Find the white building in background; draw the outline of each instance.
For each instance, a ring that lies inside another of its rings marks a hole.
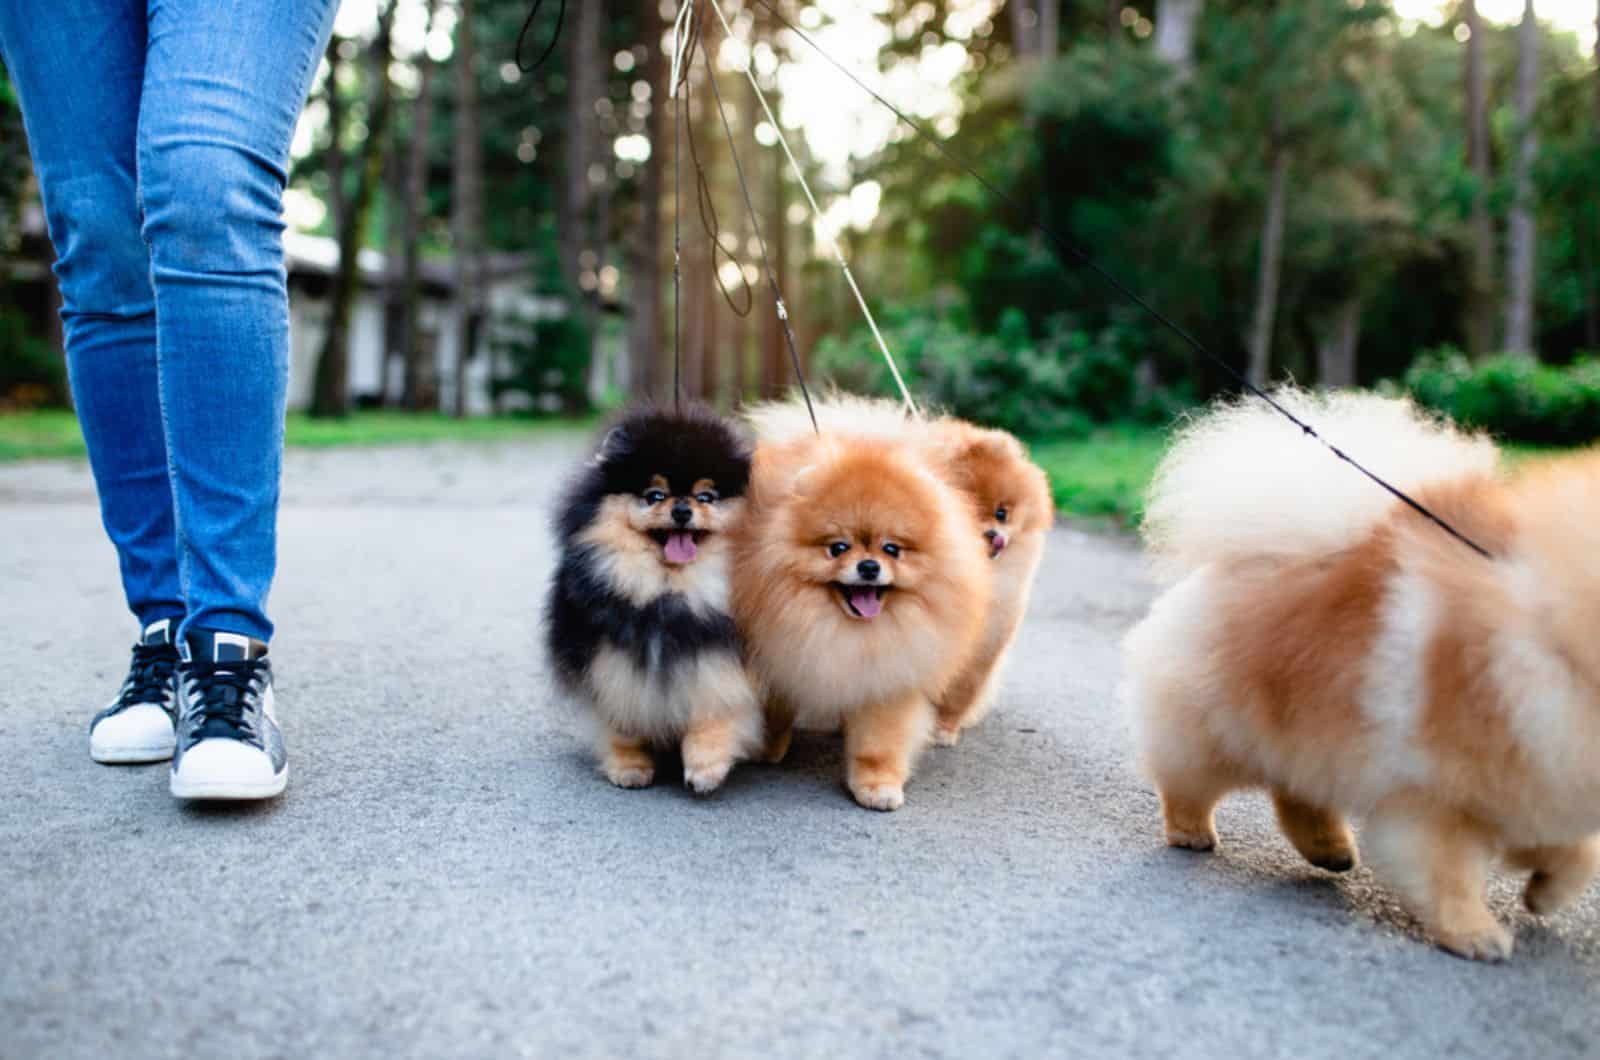
[[[494,351],[492,338],[511,321],[560,318],[567,310],[564,300],[534,292],[529,257],[518,254],[489,254],[485,266],[487,317],[466,368],[466,410],[472,416],[527,407],[527,398],[509,394],[497,403],[492,398],[491,381],[511,372],[505,353]],[[314,374],[331,308],[331,289],[338,261],[338,246],[334,239],[290,231],[283,235],[290,293],[291,361],[288,401],[290,409],[305,409],[311,402]],[[349,341],[349,391],[352,407],[399,404],[402,391],[401,357],[385,355],[384,335],[386,256],[377,250],[364,249],[358,253],[359,289],[352,311]],[[454,410],[459,338],[452,264],[448,261],[422,261],[420,329],[424,366],[420,383],[424,407]]]

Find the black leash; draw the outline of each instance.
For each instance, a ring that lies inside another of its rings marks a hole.
[[[1039,221],[1034,220],[1015,197],[999,188],[972,165],[837,60],[767,0],[752,0],[847,78],[897,117],[945,158],[979,182],[992,196],[1011,207],[1022,219],[1070,259],[1092,272],[1119,294],[1153,318],[1192,349],[1222,369],[1244,389],[1269,405],[1308,436],[1319,442],[1340,459],[1480,556],[1493,560],[1492,554],[1433,511],[1344,452],[1253,382],[1095,261],[1085,250]]]
[[[514,55],[515,64],[521,72],[528,73],[537,69],[549,59],[559,41],[563,26],[566,9],[566,0],[560,0],[555,25],[545,49],[531,65],[525,65],[522,54],[525,39],[535,18],[543,6],[545,0],[534,0],[518,35]]]

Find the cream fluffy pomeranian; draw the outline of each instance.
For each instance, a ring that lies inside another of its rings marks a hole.
[[[1465,957],[1502,960],[1512,951],[1512,937],[1485,905],[1486,874],[1497,857],[1530,874],[1523,896],[1534,913],[1555,911],[1582,893],[1600,862],[1600,453],[1558,459],[1503,477],[1493,445],[1458,433],[1400,401],[1350,394],[1316,396],[1290,389],[1275,396],[1330,439],[1367,455],[1383,474],[1493,555],[1486,560],[1337,460],[1261,403],[1248,400],[1210,410],[1182,431],[1152,485],[1145,532],[1159,567],[1176,581],[1125,641],[1129,686],[1145,769],[1159,791],[1170,845],[1208,851],[1216,842],[1212,808],[1231,789],[1267,788],[1286,838],[1314,865],[1335,871],[1352,868],[1358,853],[1345,814],[1362,815],[1366,857],[1438,944]]]
[[[768,759],[782,760],[794,726],[845,730],[848,788],[860,806],[879,810],[899,809],[916,756],[928,741],[935,717],[931,703],[945,693],[982,634],[989,595],[986,552],[971,513],[971,500],[932,470],[914,447],[892,439],[833,431],[758,445],[752,469],[747,518],[736,534],[732,609],[753,678],[765,699]]]
[[[944,479],[967,495],[985,551],[989,554],[990,599],[983,630],[960,670],[935,701],[934,742],[946,746],[957,744],[962,729],[977,724],[992,708],[1006,657],[1021,625],[1055,512],[1045,472],[1030,461],[1020,441],[1002,430],[986,429],[949,416],[911,417],[900,402],[834,393],[814,403],[819,425],[826,432],[892,441],[910,446]],[[792,441],[814,432],[805,406],[798,398],[753,407],[745,413],[759,439],[771,443]]]

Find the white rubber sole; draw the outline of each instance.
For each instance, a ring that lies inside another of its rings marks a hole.
[[[91,743],[90,753],[93,761],[103,764],[145,764],[156,763],[170,760],[173,756],[175,748],[175,741],[171,741],[162,746],[132,747],[96,747]]]
[[[169,789],[174,798],[190,800],[245,801],[269,799],[278,796],[285,790],[288,778],[287,765],[284,770],[266,781],[250,782],[205,779],[193,780],[176,773],[170,776]]]

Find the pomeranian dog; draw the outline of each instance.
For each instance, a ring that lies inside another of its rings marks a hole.
[[[1029,460],[1021,442],[1005,431],[979,428],[958,419],[943,418],[927,424],[936,454],[951,481],[973,499],[978,526],[990,556],[991,598],[981,638],[959,674],[936,703],[937,715],[933,741],[946,747],[957,743],[962,730],[980,722],[993,706],[1004,662],[1021,625],[1054,516],[1053,500],[1045,472]]]
[[[968,659],[937,702],[933,742],[947,747],[958,743],[962,729],[979,723],[992,707],[1004,662],[1022,622],[1055,512],[1046,474],[1029,460],[1021,443],[1005,431],[981,428],[953,417],[911,417],[900,402],[834,393],[812,403],[820,427],[826,431],[903,443],[918,451],[940,475],[972,499],[978,532],[990,557],[991,596],[982,634]],[[746,415],[761,440],[782,443],[813,432],[806,405],[793,399],[753,407]]]
[[[1600,453],[1573,456],[1502,476],[1492,443],[1463,435],[1398,401],[1363,395],[1316,396],[1289,389],[1276,398],[1329,437],[1372,458],[1385,476],[1493,555],[1480,556],[1328,454],[1261,403],[1220,405],[1184,430],[1157,473],[1147,513],[1148,545],[1174,584],[1125,642],[1129,681],[1145,769],[1159,791],[1170,845],[1208,851],[1216,842],[1212,808],[1231,789],[1267,788],[1288,841],[1312,864],[1335,872],[1355,866],[1358,849],[1345,815],[1361,815],[1366,858],[1438,944],[1464,957],[1493,960],[1509,957],[1514,940],[1485,904],[1486,875],[1497,857],[1530,874],[1523,897],[1533,913],[1554,912],[1584,891],[1600,860]]]
[[[654,749],[680,745],[686,786],[703,795],[719,787],[734,764],[761,747],[761,709],[741,660],[740,642],[728,608],[733,536],[744,516],[752,456],[748,444],[728,423],[705,411],[674,412],[643,410],[627,415],[606,434],[593,459],[575,477],[560,507],[557,526],[561,555],[546,606],[547,648],[564,687],[592,710],[601,769],[611,782],[627,789],[648,786],[655,778]]]
[[[753,675],[766,700],[767,758],[781,761],[796,723],[808,728],[845,728],[847,786],[859,805],[876,810],[898,810],[916,757],[926,744],[934,721],[931,703],[943,695],[981,636],[989,592],[987,557],[970,512],[971,501],[927,466],[914,447],[893,441],[831,433],[759,446],[753,467],[748,518],[736,537],[733,611]]]

